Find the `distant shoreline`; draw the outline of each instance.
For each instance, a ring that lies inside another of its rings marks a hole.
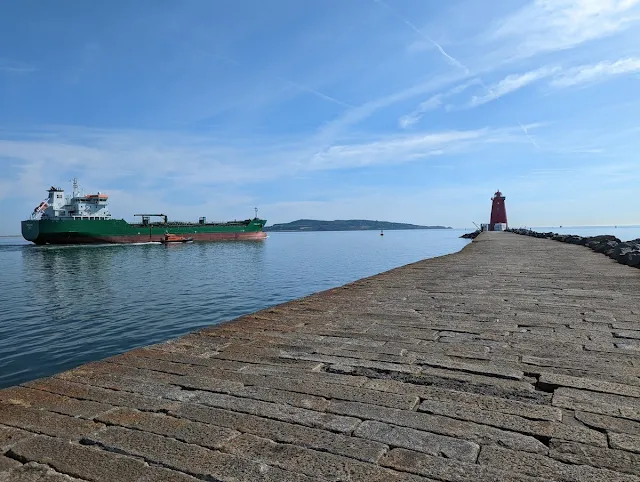
[[[264,228],[264,232],[285,232],[326,231],[354,231],[397,230],[452,229],[451,227],[437,225],[429,226],[395,222],[372,220],[359,219],[339,220],[333,220],[329,221],[325,220],[300,219],[287,223],[277,223]]]
[[[451,227],[425,227],[423,228],[387,228],[379,229],[381,228],[345,229],[282,229],[272,230],[265,228],[265,232],[288,233],[315,232],[339,232],[370,231],[378,231],[382,230],[387,231],[406,231],[429,230],[455,230]]]

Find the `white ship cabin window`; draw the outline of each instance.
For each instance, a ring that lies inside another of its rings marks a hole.
[[[63,196],[61,194],[57,194],[56,197],[56,198],[61,199]]]

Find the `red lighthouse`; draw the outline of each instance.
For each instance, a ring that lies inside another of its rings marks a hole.
[[[489,231],[502,230],[508,227],[505,203],[505,198],[499,190],[498,190],[492,199],[492,206],[490,222],[489,227]],[[496,225],[500,225],[496,228]]]

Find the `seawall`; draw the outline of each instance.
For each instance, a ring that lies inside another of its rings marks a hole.
[[[524,481],[640,481],[640,272],[580,246],[506,233],[483,233],[460,253],[426,260],[278,306],[162,344],[139,349],[47,378],[0,391],[0,481],[246,481]]]

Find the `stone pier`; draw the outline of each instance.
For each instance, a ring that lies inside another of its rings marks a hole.
[[[426,260],[266,310],[165,343],[139,349],[57,375],[0,391],[0,481],[192,482],[199,481],[243,481],[422,482],[570,481],[581,482],[640,481],[640,270],[624,266],[584,247],[506,233],[484,233],[458,254]]]

